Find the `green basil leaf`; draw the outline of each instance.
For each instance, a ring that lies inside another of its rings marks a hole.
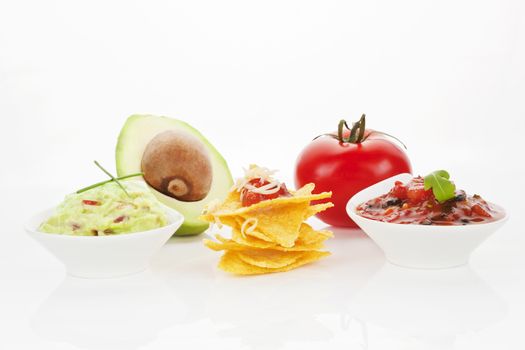
[[[449,180],[450,176],[448,172],[444,170],[438,170],[431,173],[424,177],[424,186],[425,190],[432,188],[433,193],[438,202],[442,203],[454,197],[456,187],[454,183]]]

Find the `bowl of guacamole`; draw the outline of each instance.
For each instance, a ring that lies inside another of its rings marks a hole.
[[[101,236],[126,234],[156,229],[167,225],[168,221],[166,213],[162,205],[148,189],[142,183],[135,181],[122,182],[126,192],[116,182],[111,182],[99,187],[94,188],[86,192],[69,194],[55,210],[53,214],[40,225],[39,231],[47,233],[77,236]]]
[[[125,191],[114,181],[84,192],[70,194],[65,197],[64,201],[54,208],[42,212],[32,217],[26,226],[26,231],[65,265],[68,273],[74,276],[92,278],[116,277],[141,271],[147,268],[150,258],[161,248],[180,226],[184,219],[179,212],[160,203],[150,191],[143,181],[120,181]]]

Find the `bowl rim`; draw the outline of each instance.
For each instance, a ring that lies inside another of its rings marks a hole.
[[[374,194],[371,194],[363,200],[358,203],[354,203],[356,197],[364,196],[368,192],[372,192],[372,187],[379,186],[385,183],[389,183],[395,181],[401,181],[406,183],[408,176],[413,179],[414,175],[409,173],[401,173],[378,182],[354,194],[348,201],[346,207],[347,215],[359,225],[355,219],[381,226],[393,228],[392,224],[397,226],[395,227],[405,227],[409,230],[430,231],[470,230],[476,227],[496,226],[501,224],[508,220],[509,214],[507,210],[500,206],[492,202],[490,203],[497,205],[503,211],[503,217],[494,221],[465,225],[430,225],[408,224],[404,224],[380,221],[367,218],[360,215],[356,212],[357,205],[374,198],[378,196]]]
[[[149,235],[159,233],[156,231],[166,229],[172,226],[180,226],[184,220],[184,216],[178,211],[161,203],[159,203],[168,216],[169,224],[156,228],[144,231],[140,231],[121,234],[100,236],[93,236],[73,235],[54,233],[50,233],[39,231],[32,223],[38,217],[43,216],[47,216],[55,210],[56,206],[40,211],[33,215],[25,221],[24,228],[27,233],[44,237],[54,237],[51,239],[69,239],[100,240],[123,239],[133,237]],[[175,219],[171,222],[170,216],[175,216]],[[175,233],[174,229],[173,233]]]

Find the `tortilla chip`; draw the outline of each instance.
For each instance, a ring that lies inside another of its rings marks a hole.
[[[221,217],[221,223],[223,220],[223,216],[231,216],[223,214],[231,214],[237,210],[242,208],[242,204],[240,200],[240,193],[234,190],[230,191],[224,201],[220,203],[213,201],[208,204],[204,209],[203,213],[199,217],[200,220],[206,221],[211,223],[215,223],[215,217]]]
[[[235,191],[230,192],[224,202],[212,208],[208,208],[200,218],[210,222],[218,221],[223,224],[240,229],[245,221],[256,219],[258,223],[254,229],[244,233],[268,242],[274,242],[285,247],[291,247],[298,237],[301,224],[307,216],[327,208],[329,204],[313,206],[312,210],[309,203],[313,200],[325,199],[331,196],[331,192],[326,192],[318,194],[311,194],[316,185],[310,183],[295,191],[291,197],[280,197],[273,199],[263,201],[247,207],[242,207],[239,192]]]
[[[334,206],[335,205],[331,202],[327,202],[327,203],[316,204],[314,205],[310,205],[305,213],[304,220],[318,213],[330,208]]]
[[[234,212],[238,210],[243,208],[240,198],[240,193],[234,190],[229,192],[223,203],[219,206],[220,211],[229,212]]]
[[[240,247],[240,249],[236,249],[241,245],[234,244],[236,243],[224,242],[218,242],[208,239],[203,239],[203,242],[205,246],[215,251],[228,250],[230,250],[251,249],[248,247]]]
[[[247,236],[246,240],[241,240],[241,242],[233,240],[227,239],[219,235],[215,235],[219,243],[208,239],[203,240],[204,244],[209,248],[216,251],[225,250],[238,250],[236,251],[254,249],[269,249],[281,251],[304,251],[319,250],[324,248],[324,245],[322,241],[310,244],[297,243],[292,247],[283,247],[276,244],[267,242]]]
[[[236,191],[231,191],[223,202],[210,212],[205,209],[205,213],[200,218],[206,221],[213,222],[212,216],[216,216],[220,218],[224,216],[244,216],[248,213],[252,213],[255,211],[269,207],[275,207],[275,208],[292,203],[311,202],[311,201],[325,199],[331,197],[332,193],[330,192],[325,192],[317,194],[310,194],[315,185],[311,183],[304,186],[300,189],[292,193],[292,197],[280,197],[259,202],[250,206],[244,207],[242,206],[240,198],[240,193]]]
[[[319,245],[327,239],[333,237],[332,231],[324,230],[316,231],[311,226],[306,223],[302,223],[299,232],[297,239],[292,247],[282,247],[285,248],[289,248],[289,250],[296,250],[295,248],[305,247],[305,249],[296,249],[298,250],[305,250],[314,245]],[[232,240],[240,244],[251,246],[257,248],[270,248],[275,249],[280,244],[257,238],[250,235],[242,235],[239,229],[234,228],[232,231]]]
[[[268,268],[252,265],[247,263],[241,259],[238,252],[234,251],[227,251],[221,258],[218,267],[227,272],[239,275],[252,275],[270,273],[283,272],[288,271],[309,263],[320,259],[331,254],[328,252],[320,252],[318,251],[306,252],[292,264],[278,268]]]
[[[240,198],[240,193],[235,190],[231,191],[223,203],[215,202],[210,203],[200,218],[209,222],[227,225],[232,228],[232,239],[228,239],[216,234],[217,242],[205,238],[204,243],[208,248],[216,251],[225,250],[218,266],[225,271],[241,275],[249,275],[287,271],[321,258],[330,254],[319,250],[323,248],[325,240],[333,235],[328,231],[317,231],[303,221],[315,214],[333,206],[332,202],[311,205],[312,201],[320,200],[331,197],[331,192],[312,194],[315,184],[308,184],[295,191],[291,191],[291,196],[265,200],[247,207],[243,207]]]
[[[299,234],[299,230],[304,217],[304,213],[309,206],[309,202],[301,202],[297,203],[289,203],[276,206],[269,206],[254,208],[240,215],[244,219],[257,218],[257,225],[253,231],[249,233],[245,231],[244,233],[267,241],[274,242],[285,247],[292,247]]]
[[[303,245],[305,246],[318,244],[323,243],[327,239],[333,237],[332,231],[324,230],[316,231],[309,225],[304,222],[301,226],[299,237],[295,243],[297,245]]]
[[[307,252],[299,252],[293,251],[285,252],[276,250],[268,249],[251,249],[249,250],[238,251],[238,257],[246,263],[252,265],[265,268],[281,268],[292,264],[296,262],[300,257]]]
[[[245,217],[239,216],[235,218],[236,224],[235,226],[231,225],[232,229],[232,235],[234,231],[239,235],[245,237],[252,237],[257,239],[263,241],[273,244],[275,244],[273,237],[265,234],[265,233],[258,229],[258,218],[250,218],[246,219]],[[252,225],[247,224],[244,235],[242,232],[242,227],[246,220],[252,220],[257,219],[257,223],[252,230],[247,229]]]
[[[264,238],[259,238],[258,232],[255,233],[255,235],[249,234],[241,234],[241,225],[238,225],[238,227],[232,227],[232,240],[240,244],[251,246],[258,248],[269,248],[273,247],[277,245],[277,243],[271,241],[269,237],[264,236]],[[242,217],[238,219],[242,222]]]
[[[295,197],[307,196],[311,195],[315,187],[315,184],[313,183],[308,183],[303,186],[295,191],[291,191],[292,195]]]

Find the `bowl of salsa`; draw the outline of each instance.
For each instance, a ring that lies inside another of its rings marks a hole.
[[[438,200],[433,189],[427,188],[423,177],[406,174],[400,174],[380,182],[363,190],[352,197],[347,204],[347,213],[360,227],[384,251],[386,259],[396,265],[419,268],[445,268],[463,265],[467,263],[470,255],[481,243],[504,224],[508,217],[503,208],[486,200],[477,194],[469,195],[464,191],[453,188],[450,196],[445,200]]]

